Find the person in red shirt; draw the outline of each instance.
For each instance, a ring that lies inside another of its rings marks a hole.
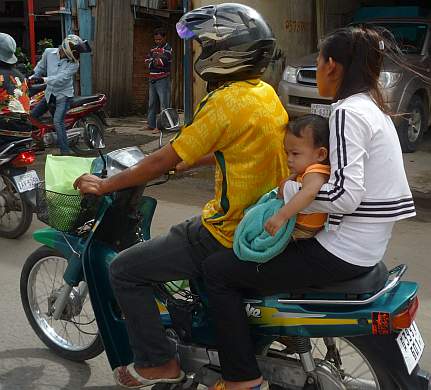
[[[158,112],[158,107],[162,110],[169,107],[170,103],[170,72],[172,56],[172,49],[166,40],[166,30],[159,28],[154,31],[154,38],[155,46],[151,49],[146,58],[145,61],[149,69],[149,96],[148,119],[148,130],[152,130],[154,134],[158,133],[156,121],[156,116]]]

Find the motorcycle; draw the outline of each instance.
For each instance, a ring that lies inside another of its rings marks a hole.
[[[414,319],[418,309],[418,284],[401,280],[407,268],[401,264],[388,272],[383,263],[370,272],[353,280],[267,297],[251,297],[243,301],[253,335],[257,359],[262,373],[272,388],[317,390],[376,389],[430,390],[431,376],[417,365],[425,346]],[[77,197],[80,212],[71,220],[58,222],[46,211],[62,201],[57,195],[42,191],[38,203],[40,217],[52,226],[35,232],[34,239],[43,245],[30,255],[23,267],[20,283],[22,304],[29,323],[42,342],[63,358],[78,361],[90,359],[105,351],[112,369],[133,362],[133,357],[129,345],[124,318],[113,294],[109,279],[109,267],[118,252],[138,242],[150,239],[150,227],[158,200],[142,194],[147,186],[143,185],[98,197],[91,196]],[[162,321],[169,337],[175,343],[182,368],[187,373],[185,381],[177,386],[184,389],[206,388],[220,378],[220,365],[204,286],[202,280],[190,280],[187,284],[175,282],[154,284],[154,288]],[[146,157],[139,148],[131,147],[108,153],[95,160],[91,171],[101,176],[109,176],[130,167]]]
[[[106,118],[103,108],[106,104],[108,98],[103,94],[88,96],[79,96],[73,97],[69,109],[66,114],[65,119],[66,130],[70,148],[74,151],[76,155],[83,156],[91,155],[94,151],[89,146],[94,137],[104,139],[104,132],[107,125]],[[45,121],[34,118],[30,118],[32,124],[36,130],[33,134],[33,138],[40,149],[57,144],[57,136],[52,121]],[[30,102],[32,110],[44,97],[45,84],[32,84],[30,87],[31,102]],[[54,109],[50,107],[50,112]]]
[[[35,188],[39,181],[37,173],[33,170],[26,169],[35,161],[35,155],[32,149],[32,138],[19,139],[0,145],[0,237],[9,238],[17,238],[25,233],[28,229],[32,221],[33,210],[35,205]]]

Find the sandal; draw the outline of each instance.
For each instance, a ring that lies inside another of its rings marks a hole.
[[[116,384],[124,388],[135,389],[141,389],[148,386],[151,386],[158,383],[179,383],[184,379],[185,375],[184,371],[180,371],[180,375],[176,378],[168,379],[169,378],[151,379],[147,379],[143,377],[138,373],[134,367],[134,363],[128,364],[130,365],[115,368],[113,372],[114,379]],[[138,385],[127,386],[120,381],[120,370],[124,368],[129,375],[131,377],[137,382],[140,384]]]

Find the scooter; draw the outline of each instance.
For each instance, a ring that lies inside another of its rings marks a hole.
[[[103,108],[106,104],[108,98],[103,94],[88,96],[79,96],[72,98],[70,107],[66,114],[65,119],[66,130],[70,148],[79,156],[84,156],[93,154],[93,150],[89,146],[94,136],[103,139],[105,129],[107,125],[106,118]],[[34,118],[30,118],[31,122],[35,129],[32,135],[36,144],[40,149],[57,144],[57,137],[52,120],[48,121],[44,121]],[[32,110],[44,97],[45,84],[32,84],[30,88],[31,102],[30,102]]]
[[[35,160],[35,155],[32,149],[32,138],[25,138],[23,139],[18,139],[5,143],[0,146],[0,237],[9,238],[17,238],[24,234],[28,229],[32,221],[33,210],[35,205],[35,188],[39,181],[37,173],[33,170],[28,170],[28,168]]]
[[[389,271],[381,264],[370,272],[355,279],[267,297],[249,297],[244,304],[254,339],[257,358],[262,373],[273,388],[317,390],[376,389],[430,390],[431,386],[430,374],[420,369],[418,363],[424,349],[424,343],[414,319],[418,309],[417,283],[401,280],[407,266],[400,265]],[[144,195],[144,185],[97,197],[87,196],[75,199],[80,210],[71,219],[54,212],[56,204],[64,201],[59,196],[42,190],[38,203],[42,218],[51,226],[34,232],[34,239],[43,245],[30,255],[24,265],[21,276],[21,299],[29,323],[42,341],[61,357],[76,361],[90,359],[105,351],[112,369],[133,362],[133,357],[129,345],[124,318],[113,294],[109,279],[109,267],[118,252],[140,241],[150,239],[150,227],[158,200]],[[212,385],[220,376],[220,365],[204,286],[201,280],[190,280],[187,285],[175,283],[154,284],[161,317],[169,338],[175,343],[182,368],[186,373],[186,380],[178,386],[187,389]],[[139,148],[133,147],[114,151],[94,161],[92,172],[101,176],[109,176],[130,167],[146,157]]]

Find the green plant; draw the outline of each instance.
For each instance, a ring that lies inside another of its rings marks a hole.
[[[15,54],[18,60],[17,65],[20,71],[25,75],[29,75],[33,72],[33,68],[28,57],[27,56],[22,50],[20,47],[17,47]]]
[[[39,53],[43,53],[46,48],[50,48],[54,47],[53,42],[53,40],[49,38],[45,38],[40,40],[37,42],[37,49]]]

